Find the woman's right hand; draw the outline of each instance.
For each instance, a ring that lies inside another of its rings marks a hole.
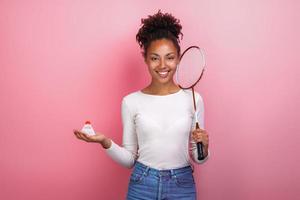
[[[106,138],[104,134],[98,133],[95,134],[97,135],[89,135],[84,133],[84,132],[74,129],[73,131],[75,135],[78,139],[83,140],[87,142],[93,142],[102,144],[105,139]]]

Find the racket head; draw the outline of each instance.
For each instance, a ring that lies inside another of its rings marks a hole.
[[[193,87],[198,83],[202,76],[205,68],[205,57],[204,50],[201,48],[197,46],[190,46],[182,53],[180,57],[179,64],[177,65],[176,74],[176,81],[180,88],[185,89],[189,89]]]

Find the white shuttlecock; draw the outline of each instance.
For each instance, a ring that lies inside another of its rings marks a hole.
[[[93,129],[90,121],[86,121],[81,131],[89,135],[96,135],[94,129]]]

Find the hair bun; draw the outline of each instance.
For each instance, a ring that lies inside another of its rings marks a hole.
[[[179,34],[183,35],[181,32],[182,27],[180,24],[180,20],[173,17],[171,14],[167,13],[163,14],[160,9],[157,13],[151,16],[149,15],[148,17],[150,18],[142,19],[141,20],[141,21],[143,25],[143,29],[149,33],[153,33],[157,31],[162,30],[170,31],[177,39],[179,38]]]

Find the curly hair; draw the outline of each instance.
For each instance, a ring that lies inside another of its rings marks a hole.
[[[147,52],[147,50],[150,45],[152,41],[165,38],[171,40],[174,44],[177,50],[178,55],[180,55],[180,49],[179,42],[180,44],[179,35],[181,35],[181,40],[183,36],[183,34],[181,31],[182,27],[180,23],[180,20],[175,18],[175,17],[168,13],[163,14],[160,9],[156,14],[152,15],[148,15],[148,18],[143,18],[141,19],[141,23],[142,27],[141,27],[136,35],[136,40],[141,48],[143,48],[142,54],[144,58],[146,58]]]

